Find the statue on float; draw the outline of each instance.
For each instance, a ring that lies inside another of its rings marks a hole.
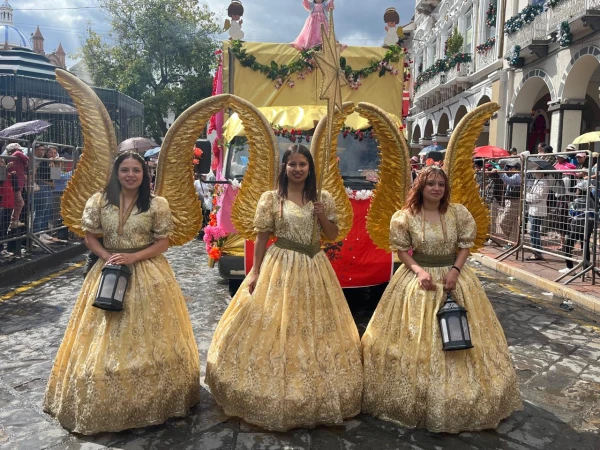
[[[243,21],[242,17],[244,13],[244,9],[241,1],[237,0],[233,0],[230,4],[227,11],[230,19],[226,19],[224,29],[225,31],[229,31],[230,40],[242,40],[244,37],[244,33],[241,28]]]

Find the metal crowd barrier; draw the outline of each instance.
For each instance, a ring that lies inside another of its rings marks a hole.
[[[3,174],[4,170],[0,168],[0,184],[4,193],[13,192],[16,208],[1,207],[9,203],[0,203],[0,264],[33,252],[35,248],[47,253],[53,253],[60,247],[68,243],[73,237],[63,224],[60,214],[60,204],[64,190],[74,170],[82,149],[56,143],[0,138],[0,144],[3,149],[10,143],[16,142],[22,147],[22,151],[29,160],[25,173],[24,186],[2,184],[6,179]],[[55,157],[51,154],[37,157],[34,150],[39,146],[56,149],[56,153],[64,151],[63,157]],[[14,169],[18,157],[3,155],[0,159],[7,162],[11,161]],[[16,217],[18,209],[17,200],[19,192],[24,204],[20,214]],[[6,217],[11,216],[6,225]]]

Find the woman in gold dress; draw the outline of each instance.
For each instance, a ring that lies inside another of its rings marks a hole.
[[[495,428],[501,420],[522,407],[517,381],[502,328],[477,277],[465,264],[475,237],[476,226],[472,216],[463,205],[449,203],[450,193],[447,176],[440,168],[433,166],[423,170],[413,185],[404,208],[393,215],[391,222],[390,241],[403,263],[390,282],[362,338],[364,369],[363,411],[408,428],[426,428],[431,431],[454,433]],[[446,299],[445,291],[451,291],[456,302],[467,309],[474,348],[444,353],[436,314]]]
[[[163,423],[170,417],[186,415],[190,407],[199,402],[200,394],[198,352],[184,298],[166,258],[161,254],[167,250],[172,223],[169,205],[163,197],[151,197],[150,181],[144,161],[138,154],[127,152],[118,156],[114,163],[110,180],[104,191],[94,194],[85,205],[82,221],[86,245],[100,257],[85,279],[51,371],[44,402],[44,410],[58,419],[65,428],[81,434],[91,434],[107,431],[117,431]],[[119,312],[109,312],[93,307],[103,267],[107,262],[113,264],[126,264],[132,271],[124,301],[124,309]],[[104,246],[98,242],[98,235],[104,235]]]
[[[265,192],[261,197],[255,215],[256,238],[253,268],[244,281],[218,324],[208,353],[206,381],[217,401],[228,415],[241,417],[248,422],[270,430],[283,431],[297,427],[313,427],[320,424],[333,425],[359,413],[362,393],[362,368],[359,336],[339,283],[328,259],[318,244],[312,245],[314,216],[318,218],[319,228],[328,239],[334,239],[338,233],[334,200],[328,192],[322,191],[322,201],[317,201],[316,179],[313,160],[307,148],[301,145],[292,145],[284,154],[278,180],[278,190]],[[267,251],[267,243],[272,233],[278,240]]]

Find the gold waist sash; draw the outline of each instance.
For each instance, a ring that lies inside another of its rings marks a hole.
[[[455,263],[456,255],[453,254],[449,255],[430,255],[418,253],[413,253],[412,257],[420,266],[425,267],[440,267],[451,266]]]
[[[104,249],[110,253],[135,253],[139,251],[144,250],[154,244],[152,243],[141,247],[133,248],[125,248],[121,249],[113,248],[106,248]]]
[[[312,258],[322,250],[319,243],[313,245],[309,244],[305,244],[299,243],[295,241],[284,238],[278,237],[276,243],[272,244],[279,248],[284,249],[295,251],[302,254],[306,255]]]

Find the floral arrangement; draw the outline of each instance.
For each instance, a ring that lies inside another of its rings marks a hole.
[[[303,141],[310,142],[312,135],[315,132],[312,130],[305,131],[297,129],[288,129],[275,124],[271,124],[275,136],[280,136],[289,140],[294,143],[302,143]]]
[[[496,37],[491,37],[481,44],[477,45],[475,48],[478,54],[484,54],[486,53],[494,47],[496,41]]]
[[[433,65],[420,73],[415,82],[414,87],[415,93],[423,84],[439,74],[447,72],[456,66],[458,66],[462,63],[467,63],[472,61],[472,56],[468,53],[457,53],[453,55],[442,59],[438,59]]]
[[[544,8],[542,4],[532,4],[528,5],[516,15],[507,20],[504,27],[504,33],[508,35],[513,33],[519,30],[526,24],[532,23],[538,15],[542,13]]]
[[[263,74],[269,79],[274,81],[275,89],[281,88],[285,82],[290,87],[295,86],[295,81],[290,78],[292,74],[297,74],[297,81],[303,79],[317,67],[313,56],[315,52],[320,51],[320,45],[300,52],[300,58],[290,64],[279,65],[274,60],[267,65],[259,63],[254,55],[248,54],[241,41],[231,41],[231,51],[243,67],[247,67]],[[407,49],[399,46],[390,46],[381,60],[372,62],[366,67],[356,70],[349,66],[344,57],[340,57],[340,66],[345,75],[350,87],[357,90],[361,84],[361,80],[376,72],[382,77],[389,73],[393,75],[398,75],[398,70],[393,67],[392,63],[399,61],[402,55],[408,54]]]
[[[497,16],[497,0],[490,0],[487,11],[486,12],[486,26],[490,28],[496,26]]]
[[[373,195],[373,190],[361,190],[355,191],[348,187],[346,188],[345,189],[347,194],[350,199],[359,200],[370,200]]]
[[[217,225],[209,225],[204,228],[204,235],[203,239],[206,245],[206,249],[207,253],[213,264],[221,258],[222,254],[221,247],[224,245],[226,237],[229,235],[224,229]]]
[[[362,141],[366,138],[370,139],[374,138],[373,129],[363,130],[356,130],[350,127],[344,126],[341,131],[344,139],[350,135],[355,139]]]
[[[558,28],[558,39],[560,47],[567,47],[571,45],[573,38],[573,36],[570,30],[570,26],[567,21],[563,21]]]
[[[332,261],[339,259],[341,259],[341,255],[339,254],[342,249],[343,245],[343,241],[338,241],[340,242],[328,243],[326,244],[324,248],[324,252],[331,262]]]
[[[513,66],[517,65],[520,57],[521,46],[517,45],[515,45],[511,50],[510,54],[504,58],[509,62],[509,65]]]

